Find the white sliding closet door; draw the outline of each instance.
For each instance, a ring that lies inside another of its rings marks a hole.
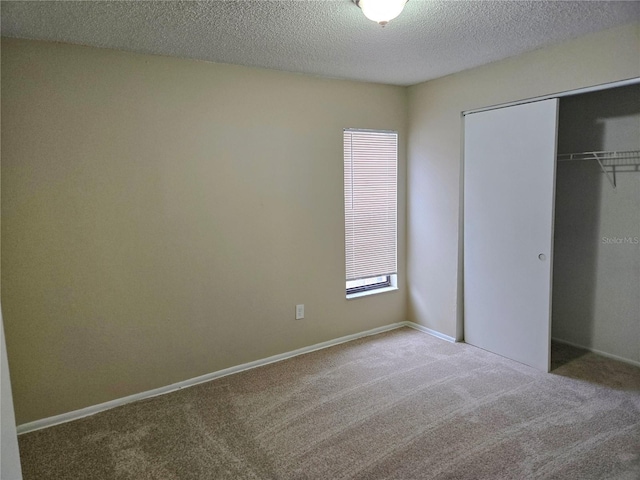
[[[550,367],[551,280],[558,99],[552,99],[465,115],[464,122],[464,333],[466,342],[546,372]]]

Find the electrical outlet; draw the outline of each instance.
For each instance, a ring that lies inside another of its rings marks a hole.
[[[304,304],[299,304],[301,305],[296,305],[296,320],[304,319]]]

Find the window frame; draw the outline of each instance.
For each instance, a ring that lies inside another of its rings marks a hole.
[[[350,299],[380,293],[397,290],[397,267],[398,245],[398,174],[399,163],[398,154],[399,135],[398,131],[392,130],[364,129],[356,128],[343,128],[343,149],[345,148],[346,142],[345,134],[349,132],[366,133],[391,134],[395,135],[395,183],[394,187],[395,193],[395,197],[394,201],[395,205],[394,217],[395,229],[394,233],[395,237],[394,245],[395,263],[396,273],[391,273],[371,276],[360,279],[345,280],[346,299]],[[344,208],[345,218],[345,266],[347,262],[346,256],[347,252],[346,232],[347,226],[347,203],[345,198]],[[372,280],[372,282],[361,285],[349,287],[347,284],[357,282],[360,280]],[[343,167],[346,167],[347,159],[346,155],[343,155]],[[346,197],[346,191],[347,183],[343,180],[343,186]],[[374,279],[385,277],[383,281],[374,281]],[[353,156],[348,160],[353,162]],[[352,190],[353,185],[349,186]]]
[[[369,280],[376,279],[384,277],[385,280],[376,282],[367,283],[363,285],[351,287],[347,287],[346,290],[347,295],[369,291],[382,288],[387,288],[392,286],[391,279],[392,275],[383,275],[374,277],[370,277],[363,279],[358,279],[361,280]],[[357,282],[358,280],[353,280],[345,282],[348,283],[352,282]]]

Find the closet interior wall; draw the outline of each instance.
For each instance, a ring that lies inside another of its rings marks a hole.
[[[556,184],[552,319],[552,338],[596,351],[640,365],[640,161],[637,157],[615,168],[616,189],[612,186],[597,161],[558,162]],[[563,98],[560,102],[558,141],[558,154],[594,151],[619,151],[640,150],[640,84]],[[613,175],[613,167],[604,167]]]

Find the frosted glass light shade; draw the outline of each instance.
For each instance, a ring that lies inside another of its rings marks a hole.
[[[407,1],[408,0],[358,0],[357,5],[362,9],[363,13],[367,18],[384,26],[387,23],[398,16],[402,11]]]

